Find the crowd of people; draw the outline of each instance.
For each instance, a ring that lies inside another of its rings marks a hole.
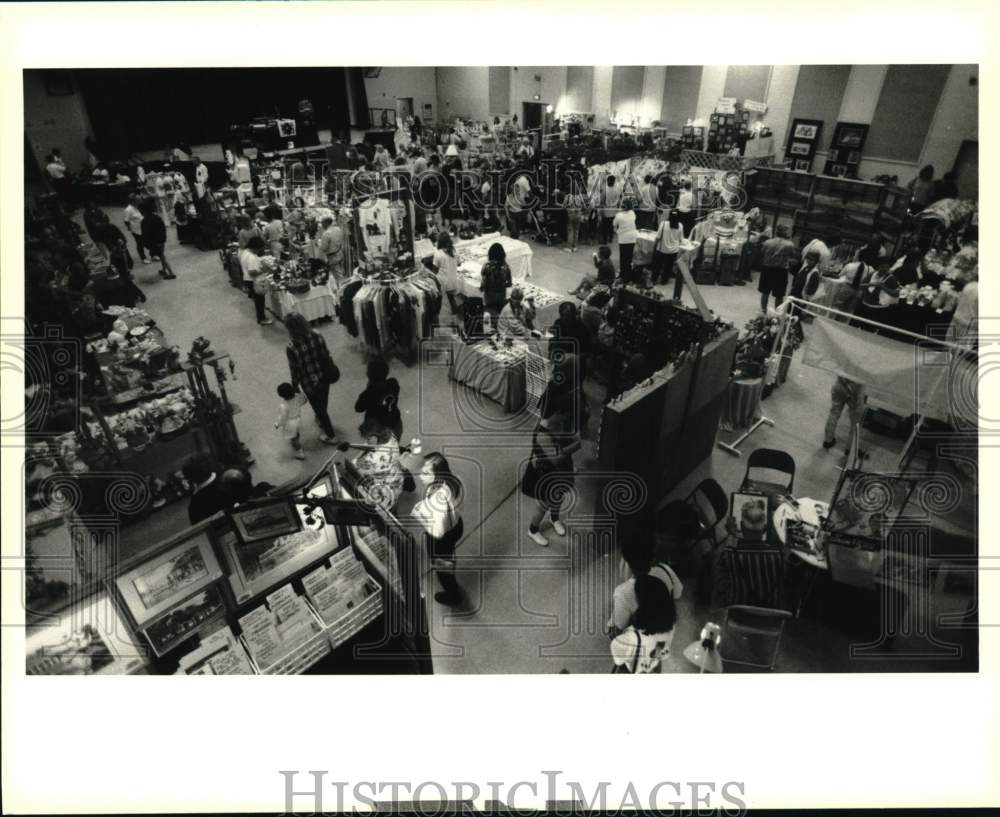
[[[574,488],[574,453],[579,452],[589,410],[582,385],[600,350],[612,347],[618,311],[609,293],[619,284],[644,282],[634,258],[638,230],[656,231],[647,285],[665,284],[677,277],[676,263],[698,215],[691,183],[660,179],[622,180],[608,175],[597,190],[587,188],[583,173],[564,173],[550,180],[551,189],[538,189],[535,148],[527,137],[510,150],[466,160],[482,181],[472,190],[460,179],[462,138],[452,129],[441,146],[428,146],[418,119],[394,159],[382,144],[350,161],[353,182],[373,170],[388,175],[388,184],[411,189],[417,206],[416,233],[433,237],[435,252],[424,263],[436,274],[453,316],[463,320],[477,308],[502,337],[525,337],[549,329],[553,374],[542,398],[520,490],[533,504],[525,535],[539,547],[549,546],[549,536],[567,536],[561,508]],[[420,521],[442,590],[435,596],[442,604],[459,605],[464,594],[454,575],[455,554],[463,536],[461,483],[442,454],[428,454],[418,475],[406,472],[401,463],[403,431],[400,385],[384,359],[368,361],[366,386],[355,401],[363,452],[354,463],[373,489],[371,497],[393,507],[405,489],[423,492],[412,513]],[[759,244],[758,285],[761,312],[781,305],[787,293],[803,301],[816,297],[830,277],[844,284],[833,308],[851,313],[861,301],[875,308],[895,302],[902,286],[927,280],[920,249],[909,245],[901,256],[889,255],[878,239],[859,249],[841,240],[796,243],[785,225],[772,230],[762,222],[752,226],[751,239]],[[624,546],[621,584],[616,588],[608,628],[614,665],[630,672],[656,671],[670,647],[683,582],[671,563],[699,537],[698,521],[689,506],[672,502]],[[540,327],[535,303],[513,280],[502,243],[491,244],[480,274],[480,300],[461,295],[454,242],[470,235],[499,231],[514,237],[530,233],[549,244],[552,228],[568,253],[576,253],[587,240],[597,243],[592,272],[582,276],[552,327]],[[102,302],[71,229],[49,222],[28,236],[28,312],[57,315],[83,338],[98,326]],[[275,423],[294,457],[303,460],[302,409],[309,405],[320,427],[322,444],[339,445],[329,413],[330,391],[341,375],[324,338],[297,312],[285,315],[288,375],[276,384],[278,411]],[[167,230],[154,199],[136,192],[121,213],[122,229],[111,222],[104,209],[88,202],[81,216],[86,235],[115,271],[122,286],[114,297],[141,303],[146,297],[132,279],[132,246],[141,264],[158,263],[164,281],[177,278],[166,254]],[[261,257],[287,254],[292,229],[272,192],[261,210],[248,201],[231,223],[244,285],[260,325],[273,324],[266,312]],[[199,457],[186,465],[183,473],[193,488],[188,513],[192,523],[246,500],[254,490],[245,471],[219,471]],[[336,284],[347,276],[350,237],[335,219],[307,226],[303,253]],[[822,446],[832,448],[843,409],[849,409],[853,434],[865,405],[864,387],[840,377],[834,385]],[[915,211],[958,191],[950,174],[937,181],[929,166],[910,185]],[[64,194],[67,174],[58,151],[52,151],[45,168],[55,193]],[[620,385],[638,383],[652,372],[640,354],[627,362]],[[194,188],[200,198],[209,192],[207,168],[196,160]],[[227,152],[231,179],[244,185],[243,157]],[[290,172],[293,179],[309,181],[312,170],[300,162]],[[552,205],[543,212],[534,205],[541,199]]]

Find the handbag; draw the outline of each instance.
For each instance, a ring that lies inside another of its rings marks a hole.
[[[339,381],[341,374],[339,368],[333,360],[331,355],[327,354],[323,366],[323,373],[326,380],[331,385],[336,383]]]
[[[642,635],[638,630],[630,626],[628,629],[635,632],[637,639],[634,651],[629,664],[614,664],[611,671],[612,674],[635,674],[638,668],[642,645]]]

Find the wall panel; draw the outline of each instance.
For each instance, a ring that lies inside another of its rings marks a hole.
[[[666,69],[660,117],[662,124],[670,133],[679,133],[687,120],[695,116],[701,82],[703,67],[698,66],[668,66]]]
[[[949,65],[911,65],[890,65],[886,74],[863,152],[867,157],[890,159],[908,162],[918,161],[951,68]]]
[[[618,111],[624,113],[637,113],[641,106],[645,70],[644,66],[615,66],[613,70],[611,92],[611,112]]]
[[[837,121],[851,69],[849,65],[802,65],[799,70],[789,121],[789,134],[792,120],[800,118],[821,120],[823,124],[819,137],[819,148],[824,151],[830,143]]]
[[[495,114],[505,114],[510,113],[511,71],[509,66],[496,66],[489,68],[489,112]]]
[[[567,83],[563,106],[567,112],[590,112],[594,111],[593,104],[594,66],[567,66]]]
[[[735,98],[741,102],[747,99],[758,101],[763,101],[766,94],[771,67],[758,65],[747,66],[729,65],[727,71],[723,96]]]

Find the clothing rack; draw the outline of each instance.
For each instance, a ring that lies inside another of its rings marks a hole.
[[[340,292],[340,320],[351,335],[360,338],[369,354],[385,356],[395,353],[410,364],[416,360],[420,340],[431,335],[442,305],[443,295],[440,284],[435,274],[429,270],[418,270],[405,276],[363,276],[357,273],[341,285]]]

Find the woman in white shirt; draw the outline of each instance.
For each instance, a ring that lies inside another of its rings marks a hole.
[[[437,248],[432,259],[431,264],[446,295],[453,315],[457,314],[457,308],[456,296],[459,290],[459,283],[457,261],[451,235],[448,231],[443,231],[438,235]]]
[[[440,453],[434,452],[427,455],[418,477],[423,486],[423,499],[414,507],[412,514],[424,528],[426,545],[443,591],[435,593],[435,600],[444,605],[454,606],[460,603],[462,594],[454,575],[456,548],[462,538],[464,528],[461,513],[462,496],[463,492],[461,483],[451,470],[447,459]]]
[[[660,673],[662,659],[669,653],[676,619],[676,610],[671,590],[662,579],[650,573],[636,578],[633,583],[638,606],[632,616],[632,623],[610,643],[615,672],[644,673]]]
[[[667,283],[673,275],[674,265],[681,250],[681,243],[684,238],[684,232],[680,216],[676,210],[672,210],[667,219],[660,223],[657,232],[654,248],[652,282]]]
[[[620,261],[619,272],[625,282],[632,281],[632,261],[635,243],[637,238],[636,215],[634,209],[634,202],[630,200],[625,200],[622,208],[615,216],[613,222],[613,228],[618,241]]]

